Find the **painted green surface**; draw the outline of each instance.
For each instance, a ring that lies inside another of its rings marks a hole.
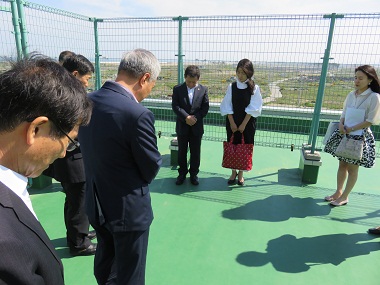
[[[326,153],[321,153],[322,163],[317,184],[302,185],[298,168],[300,151],[256,146],[253,161],[253,170],[245,174],[246,186],[228,186],[226,182],[231,170],[221,168],[222,143],[207,141],[202,142],[202,160],[199,186],[192,186],[188,178],[182,186],[175,186],[176,171],[170,164],[170,137],[162,137],[157,140],[164,162],[156,180],[150,185],[155,218],[151,227],[146,276],[146,285],[248,285],[307,284],[311,285],[330,284],[338,285],[349,284],[379,285],[380,237],[368,235],[365,230],[380,223],[380,189],[378,181],[379,166],[369,169],[360,168],[358,181],[347,206],[332,209],[322,198],[334,192],[338,161]],[[31,190],[32,201],[37,215],[53,241],[64,264],[66,285],[96,284],[93,274],[93,257],[70,257],[65,246],[65,231],[62,214],[64,197],[59,184],[54,183],[52,187],[40,190]]]

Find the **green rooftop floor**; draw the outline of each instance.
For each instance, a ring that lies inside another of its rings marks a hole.
[[[253,170],[245,174],[246,186],[227,186],[230,170],[221,168],[222,142],[202,141],[202,157],[199,186],[192,186],[188,178],[182,186],[175,186],[176,170],[170,164],[170,138],[162,137],[157,140],[163,157],[163,165],[158,175],[150,187],[155,218],[151,227],[147,261],[146,285],[265,285],[288,284],[297,285],[344,284],[380,285],[380,237],[367,234],[367,229],[380,224],[380,161],[378,157],[378,165],[371,169],[360,168],[358,182],[351,195],[347,206],[332,208],[322,198],[335,192],[337,160],[326,153],[321,153],[322,161],[317,184],[307,185],[302,184],[298,168],[300,151],[257,146],[254,151]],[[93,257],[71,257],[66,246],[63,213],[64,196],[58,183],[41,190],[31,189],[32,202],[38,217],[54,244],[64,264],[66,285],[89,285],[96,284],[93,274]]]

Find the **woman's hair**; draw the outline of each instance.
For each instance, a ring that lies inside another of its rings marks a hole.
[[[255,84],[252,78],[254,74],[254,70],[252,62],[248,59],[243,59],[239,61],[236,68],[236,73],[239,68],[242,68],[248,79],[247,84],[250,89],[252,95],[254,90]]]
[[[360,66],[355,69],[355,74],[357,71],[361,71],[366,74],[369,79],[372,79],[371,84],[370,82],[369,86],[373,92],[380,93],[380,82],[374,67],[373,67],[369,65],[364,65]]]

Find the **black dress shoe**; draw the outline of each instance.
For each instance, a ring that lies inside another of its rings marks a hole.
[[[182,185],[184,183],[186,176],[184,175],[179,175],[176,180],[176,185]]]
[[[194,185],[199,185],[199,180],[197,176],[195,175],[196,176],[191,176],[190,178],[190,182]]]
[[[242,181],[238,181],[237,184],[241,186],[244,186],[244,180]]]
[[[376,227],[378,228],[372,228],[368,229],[368,233],[373,234],[380,235],[380,228]]]
[[[97,244],[95,243],[91,243],[88,247],[82,248],[70,248],[70,254],[73,256],[83,256],[94,255],[96,252]]]
[[[96,238],[96,234],[95,230],[92,230],[91,232],[90,230],[87,236],[88,239],[92,240]]]

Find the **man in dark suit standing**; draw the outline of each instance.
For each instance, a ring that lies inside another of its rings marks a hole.
[[[95,231],[89,231],[89,221],[85,211],[85,184],[86,180],[83,160],[80,147],[72,150],[68,150],[65,157],[61,159],[57,159],[52,165],[53,169],[52,177],[61,183],[65,194],[64,213],[64,218],[66,229],[66,236],[67,244],[70,250],[71,255],[76,256],[93,255],[96,251],[96,244],[90,241],[96,237]],[[86,88],[91,77],[94,71],[94,66],[87,58],[82,55],[72,53],[70,56],[66,56],[61,63],[63,67],[76,77],[82,84]]]
[[[201,143],[202,136],[204,132],[204,126],[203,119],[207,114],[209,109],[208,88],[198,83],[200,76],[199,66],[191,65],[185,69],[185,83],[178,85],[173,88],[172,104],[172,108],[177,116],[176,123],[176,129],[178,144],[178,163],[179,167],[178,172],[179,174],[176,181],[176,185],[182,185],[188,172],[190,173],[190,180],[193,185],[198,185],[199,183],[198,176],[200,163]],[[187,156],[188,146],[190,149],[190,169],[187,168]]]
[[[91,104],[82,85],[63,68],[54,61],[40,56],[33,56],[13,64],[11,68],[0,75],[0,284],[35,284],[58,285],[64,284],[62,264],[46,233],[39,222],[33,208],[27,189],[27,179],[39,176],[55,159],[64,157],[68,146],[70,142],[77,144],[72,138],[76,137],[80,125],[85,124],[89,121],[91,114]]]
[[[90,124],[79,131],[79,138],[85,166],[86,178],[86,203],[87,213],[91,224],[96,231],[98,244],[94,262],[94,273],[98,284],[127,284],[140,285],[145,284],[145,269],[149,230],[153,217],[150,194],[149,185],[158,173],[162,159],[158,150],[155,132],[153,113],[139,103],[148,96],[154,86],[160,71],[160,64],[152,53],[143,49],[137,49],[124,54],[119,66],[116,81],[108,81],[98,90],[89,95],[94,104],[94,109]]]

